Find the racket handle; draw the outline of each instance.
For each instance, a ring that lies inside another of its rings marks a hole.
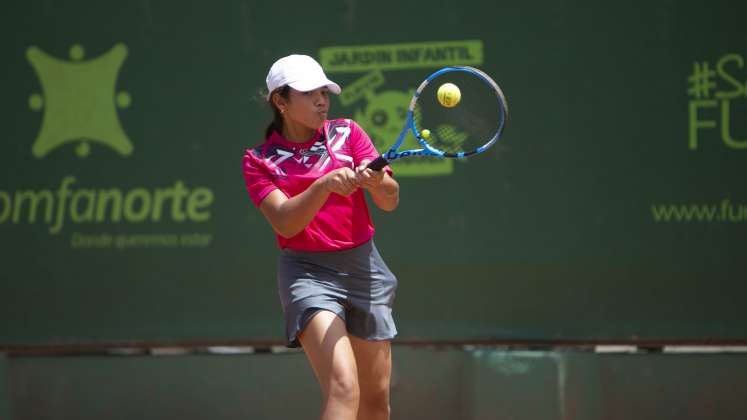
[[[381,156],[376,159],[368,163],[367,168],[370,169],[378,171],[382,170],[389,162],[383,157]]]

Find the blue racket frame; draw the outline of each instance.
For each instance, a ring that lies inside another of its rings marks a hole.
[[[491,147],[500,137],[508,119],[508,106],[504,94],[498,85],[486,74],[478,69],[467,66],[448,66],[440,69],[428,76],[420,85],[414,94],[409,104],[405,124],[394,145],[385,153],[375,160],[369,163],[367,167],[376,170],[380,170],[389,163],[398,159],[411,156],[432,156],[440,158],[463,158],[481,153]],[[490,89],[495,91],[499,107],[499,126],[492,138],[488,139],[484,144],[471,151],[455,153],[447,153],[432,147],[422,135],[414,121],[414,110],[421,93],[430,82],[445,73],[451,72],[465,72],[473,74],[483,81]],[[398,152],[407,135],[411,131],[422,148]]]

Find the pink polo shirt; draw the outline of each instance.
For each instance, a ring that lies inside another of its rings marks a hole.
[[[356,168],[363,159],[375,160],[379,155],[367,134],[354,121],[347,119],[328,120],[311,140],[305,143],[292,143],[275,132],[260,146],[247,150],[243,158],[243,169],[246,186],[251,199],[257,207],[272,190],[279,189],[289,198],[304,191],[318,178],[333,170],[343,167]],[[276,234],[279,247],[303,251],[332,251],[353,248],[371,239],[374,233],[374,229],[362,188],[347,197],[332,193],[316,215],[305,229],[289,239]]]

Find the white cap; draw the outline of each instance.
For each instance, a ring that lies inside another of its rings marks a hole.
[[[268,88],[267,100],[269,100],[271,93],[276,89],[285,85],[289,85],[293,89],[303,92],[310,91],[326,85],[332,93],[339,94],[341,90],[340,86],[328,79],[319,63],[310,56],[293,54],[279,59],[271,67],[266,78],[267,90]]]

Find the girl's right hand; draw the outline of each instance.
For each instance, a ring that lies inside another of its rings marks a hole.
[[[344,196],[348,196],[354,192],[359,187],[356,173],[351,169],[347,167],[343,167],[332,171],[325,175],[321,178],[322,184],[327,191]]]

